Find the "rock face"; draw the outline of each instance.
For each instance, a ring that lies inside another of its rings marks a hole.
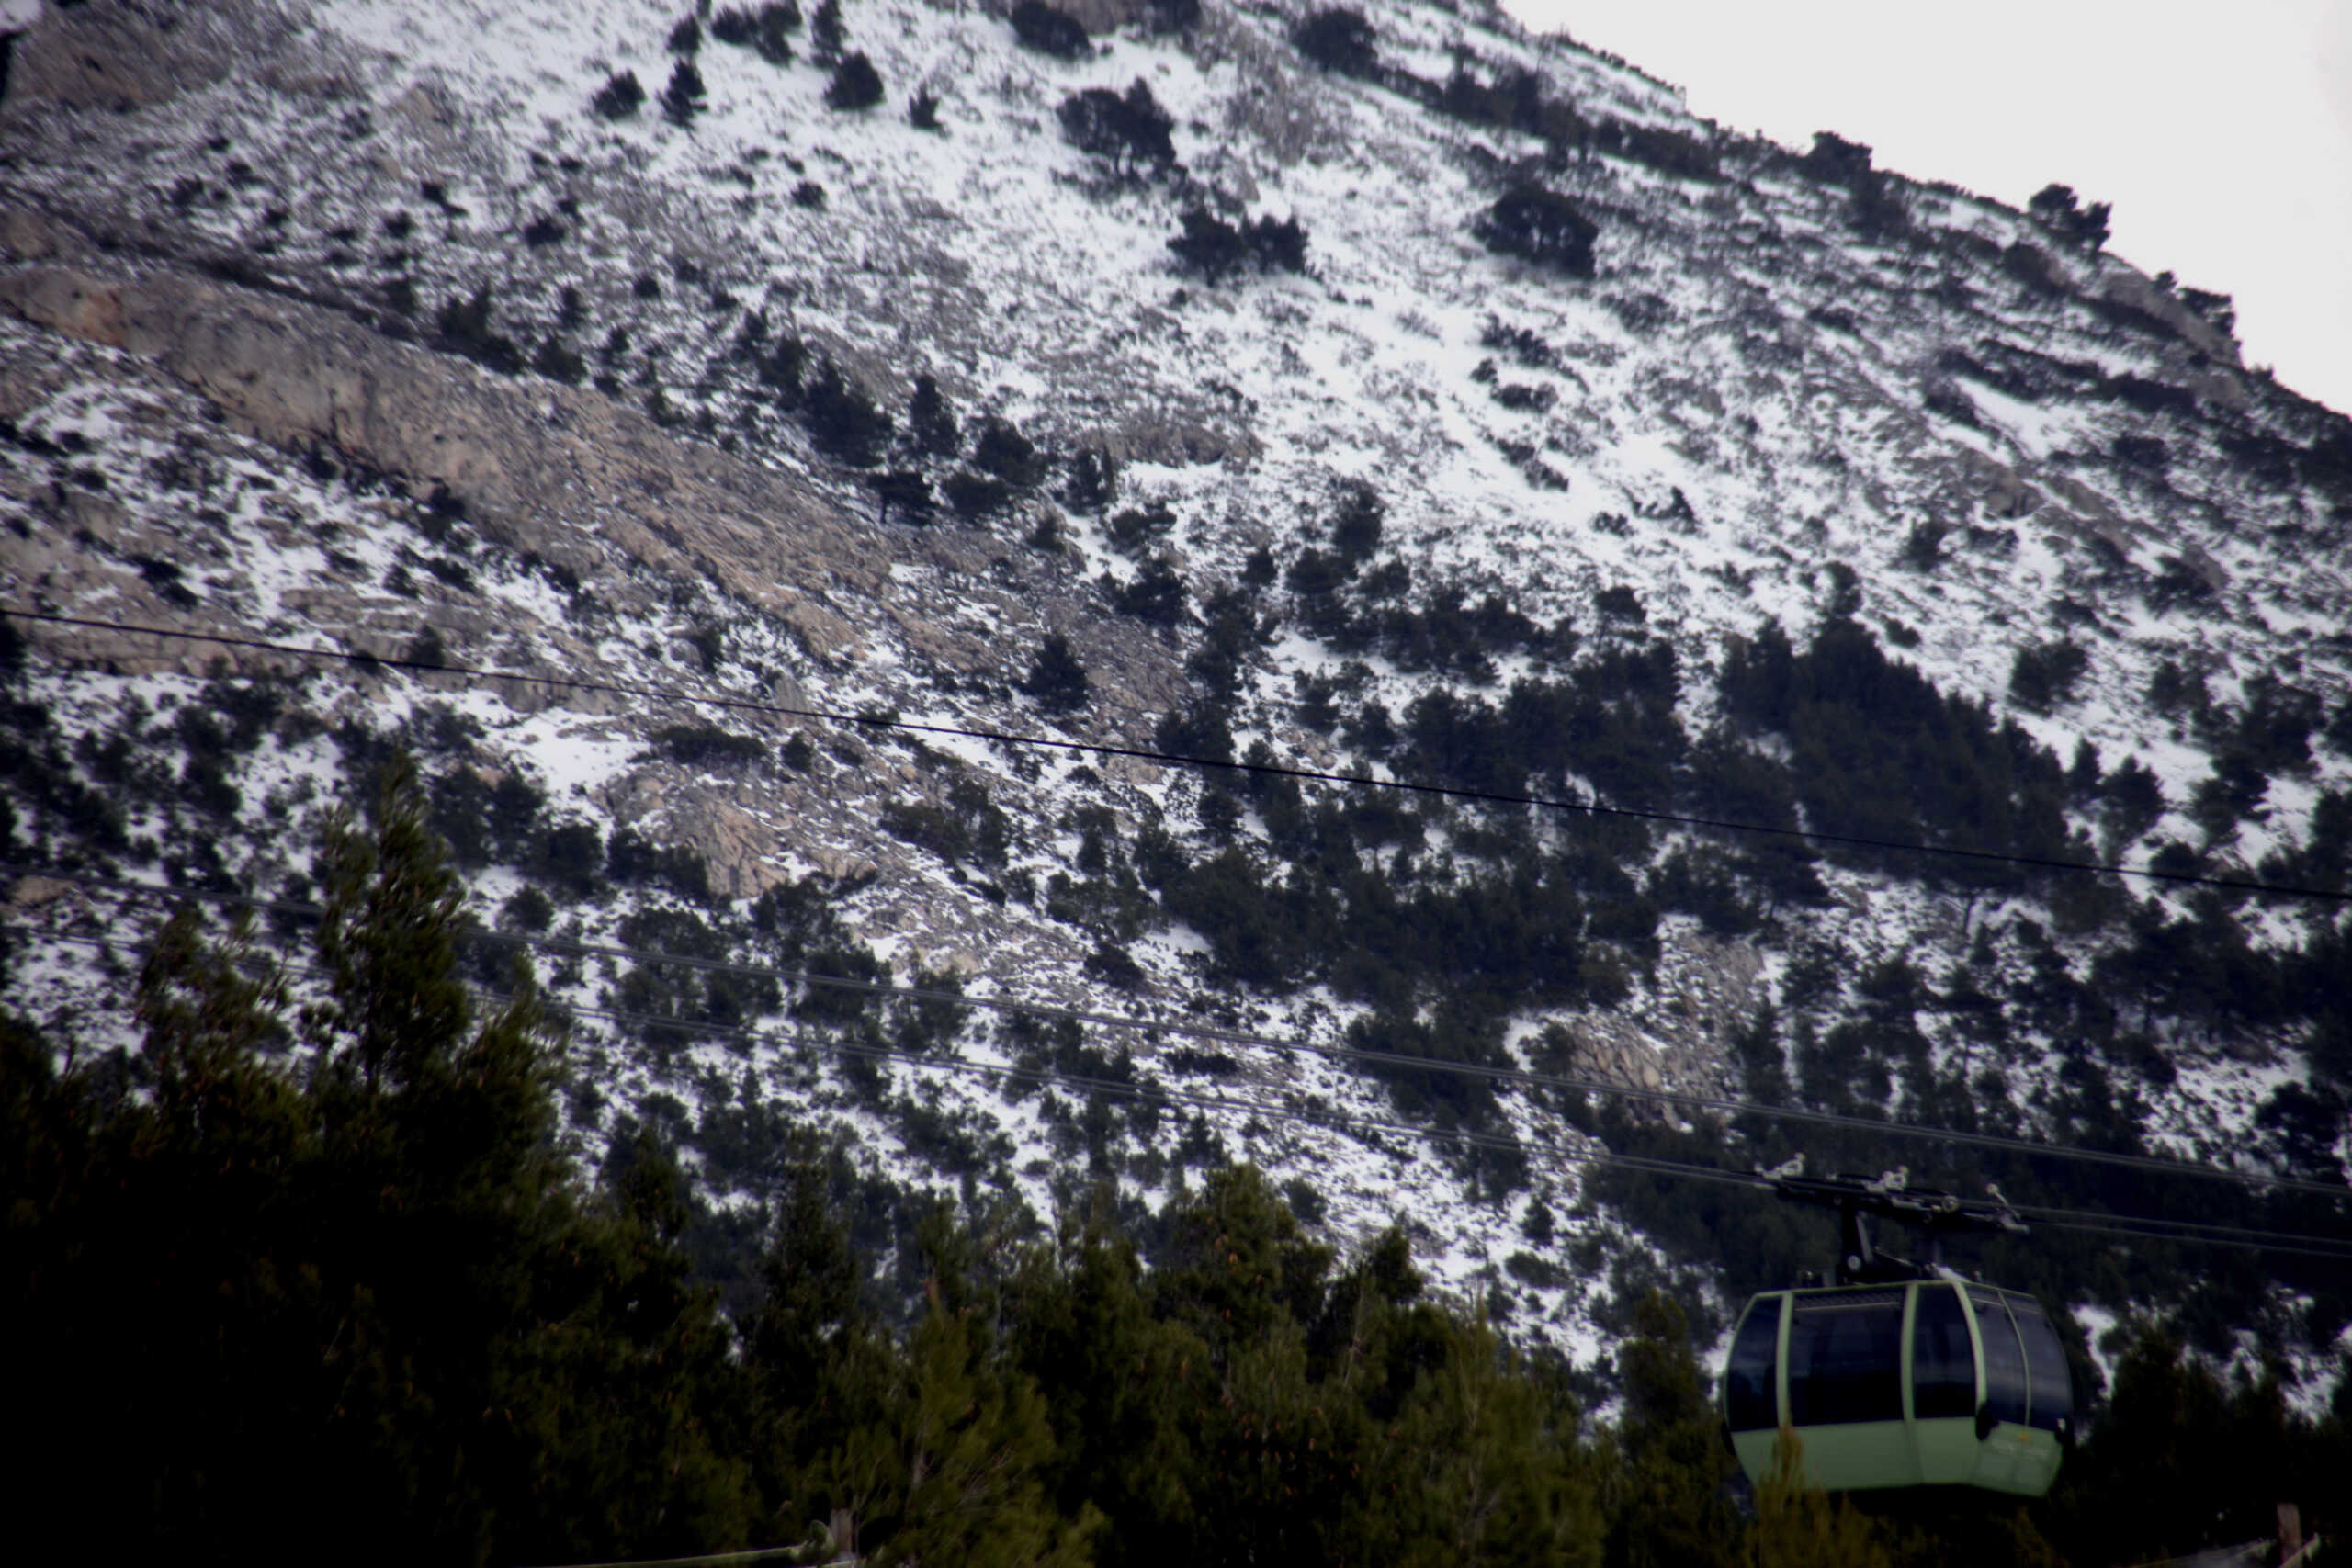
[[[46,4],[35,26],[14,39],[0,114],[38,114],[45,110],[81,109],[122,113],[164,103],[183,91],[219,80],[229,72],[243,30],[236,23],[264,17],[242,7],[183,6],[154,0],[83,0],[82,5]]]
[[[595,393],[548,383],[520,383],[368,331],[322,308],[166,272],[114,281],[66,267],[33,266],[0,278],[0,304],[43,326],[149,357],[262,438],[297,451],[319,445],[423,489],[446,486],[494,538],[578,572],[593,566],[592,539],[617,547],[652,573],[697,578],[786,622],[819,659],[856,659],[871,613],[891,615],[890,558],[910,557],[963,576],[1006,557],[982,541],[947,530],[914,536],[883,532],[845,510],[854,493],[806,482],[663,433],[640,412]],[[1017,679],[997,642],[941,637],[918,615],[906,628],[958,674]],[[1136,700],[1166,693],[1170,671],[1145,665],[1125,671]],[[1055,590],[1042,582],[1024,606],[1003,601],[1008,623],[1055,613]]]

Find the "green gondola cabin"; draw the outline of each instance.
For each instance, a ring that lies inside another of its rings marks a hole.
[[[1984,1206],[1901,1186],[1899,1179],[1806,1179],[1783,1172],[1768,1179],[1785,1198],[1838,1205],[1845,1223],[1838,1284],[1765,1292],[1752,1298],[1736,1330],[1723,1381],[1722,1409],[1732,1447],[1750,1482],[1761,1485],[1783,1428],[1799,1437],[1809,1483],[1833,1493],[1953,1487],[2032,1498],[2048,1493],[2075,1431],[2071,1381],[2062,1340],[2041,1304],[2030,1296],[1962,1279],[1933,1261],[1919,1266],[1875,1251],[1860,1219],[1865,1212],[1925,1224],[1932,1237],[1949,1228],[2021,1230],[2005,1206]]]

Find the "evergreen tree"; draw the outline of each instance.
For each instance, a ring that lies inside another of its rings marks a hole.
[[[1065,97],[1057,112],[1066,137],[1081,151],[1111,162],[1115,173],[1130,176],[1147,169],[1159,173],[1173,165],[1175,155],[1172,141],[1173,119],[1157,102],[1148,85],[1138,77],[1123,94],[1108,88],[1089,88]]]
[[[1083,26],[1074,17],[1041,0],[1022,0],[1012,10],[1009,20],[1022,46],[1065,60],[1080,59],[1089,51],[1089,38]]]
[[[1618,1434],[1621,1451],[1608,1552],[1611,1568],[1744,1568],[1741,1522],[1724,1495],[1723,1483],[1732,1462],[1690,1344],[1687,1321],[1680,1308],[1652,1291],[1634,1307],[1634,1337],[1621,1346],[1619,1362],[1624,1394],[1624,1412]]]
[[[1213,287],[1241,268],[1250,258],[1250,247],[1238,230],[1197,206],[1182,214],[1182,231],[1166,243],[1183,269],[1200,274]]]
[[[1567,197],[1537,185],[1520,185],[1498,198],[1474,227],[1474,232],[1490,250],[1556,267],[1571,276],[1589,278],[1594,275],[1594,246],[1600,229]]]
[[[961,434],[954,411],[933,377],[925,372],[916,378],[907,413],[907,434],[914,451],[922,457],[953,459],[960,451]]]
[[[1059,493],[1064,505],[1080,515],[1100,515],[1115,500],[1117,473],[1114,460],[1099,447],[1088,446],[1080,448],[1070,462],[1068,479]]]
[[[821,355],[816,369],[800,387],[798,400],[800,413],[814,444],[826,455],[854,468],[875,467],[891,434],[891,420],[876,408],[870,397],[827,355]]]
[[[1045,478],[1046,459],[1011,420],[996,415],[987,415],[973,446],[972,465],[1014,487],[1027,489],[1036,486]]]
[[[0,1121],[13,1132],[5,1199],[15,1258],[0,1308],[6,1328],[50,1347],[62,1377],[19,1380],[14,1412],[51,1435],[31,1477],[62,1512],[102,1485],[112,1538],[185,1556],[314,1557],[321,1540],[362,1561],[634,1555],[740,1542],[748,1526],[746,1471],[719,1453],[727,1341],[707,1296],[686,1286],[673,1231],[638,1196],[584,1201],[552,1145],[548,1059],[526,973],[516,1002],[478,1020],[458,977],[455,886],[410,768],[393,772],[367,828],[346,817],[333,828],[320,867],[326,908],[317,942],[324,997],[289,1021],[274,983],[251,977],[239,952],[209,949],[187,916],[166,927],[141,975],[140,1054],[105,1077],[51,1069],[45,1047],[13,1031],[0,1037]],[[311,1064],[300,1077],[266,1054],[294,1024],[309,1041]],[[125,1096],[125,1071],[153,1087]]]
[[[1291,39],[1298,50],[1326,71],[1367,78],[1376,76],[1379,71],[1374,32],[1362,12],[1351,8],[1331,7],[1313,11],[1295,28]]]
[[[877,502],[877,522],[887,522],[894,507],[910,523],[928,520],[933,509],[933,495],[930,483],[918,469],[893,469],[874,477],[873,484]]]
[[[675,64],[662,96],[664,116],[673,123],[688,128],[707,105],[706,90],[698,70],[690,59],[681,59]]]
[[[633,72],[622,71],[609,77],[592,97],[592,109],[599,116],[610,121],[633,117],[645,99],[645,92]]]
[[[884,96],[884,87],[878,73],[863,51],[855,51],[842,57],[835,67],[825,92],[824,100],[830,108],[839,111],[862,111],[880,103]]]
[[[810,17],[810,39],[812,54],[817,62],[822,65],[831,65],[840,58],[845,34],[840,0],[820,0]]]
[[[1893,1568],[1890,1556],[1871,1521],[1841,1498],[1834,1503],[1809,1483],[1804,1463],[1802,1440],[1792,1429],[1783,1427],[1775,1443],[1772,1464],[1756,1495],[1756,1518],[1753,1527],[1754,1562],[1758,1568]]]
[[[1070,714],[1084,706],[1090,699],[1090,682],[1083,665],[1078,660],[1066,637],[1057,633],[1047,636],[1021,689],[1050,714]]]
[[[1262,271],[1283,270],[1299,274],[1306,273],[1306,233],[1295,214],[1279,221],[1265,213],[1246,226],[1245,231],[1251,252]]]

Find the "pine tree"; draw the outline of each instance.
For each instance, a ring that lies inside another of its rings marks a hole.
[[[838,111],[863,111],[883,101],[884,88],[880,76],[865,54],[859,51],[842,57],[835,68],[824,94],[824,100],[829,107]]]
[[[907,432],[914,451],[922,457],[953,459],[961,450],[961,434],[954,411],[933,377],[925,372],[916,378],[907,413]]]
[[[1117,470],[1114,460],[1099,447],[1081,447],[1070,462],[1068,479],[1060,492],[1060,499],[1070,511],[1084,515],[1101,515],[1116,497]]]
[[[813,58],[820,65],[831,65],[840,59],[845,35],[840,0],[820,0],[810,17],[810,40]]]
[[[1775,1443],[1772,1464],[1756,1495],[1756,1519],[1752,1528],[1755,1568],[1893,1568],[1889,1552],[1871,1521],[1841,1498],[1834,1503],[1807,1480],[1801,1439],[1792,1429],[1783,1427]]]
[[[1090,682],[1085,670],[1061,634],[1052,634],[1046,637],[1021,689],[1050,714],[1074,713],[1090,701]]]
[[[688,128],[707,105],[706,90],[698,70],[690,59],[682,58],[675,64],[662,96],[664,116],[673,123]]]
[[[644,90],[632,71],[623,71],[611,75],[592,97],[592,109],[599,116],[610,121],[633,117],[645,99]]]
[[[1167,242],[1167,248],[1175,254],[1182,268],[1200,274],[1213,287],[1240,269],[1250,257],[1249,246],[1238,230],[1197,206],[1182,213],[1181,233]]]
[[[1652,1291],[1634,1307],[1634,1337],[1624,1343],[1618,1356],[1626,1403],[1619,1431],[1620,1460],[1611,1529],[1609,1561],[1624,1568],[1739,1568],[1746,1563],[1740,1522],[1722,1493],[1730,1461],[1723,1444],[1721,1424],[1708,1399],[1690,1343],[1686,1318],[1679,1306]]]

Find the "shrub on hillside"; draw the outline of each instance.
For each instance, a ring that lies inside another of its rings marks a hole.
[[[493,331],[491,324],[492,298],[490,286],[484,283],[469,299],[447,301],[437,313],[435,346],[441,350],[464,355],[503,375],[516,375],[524,367],[521,351],[512,340]]]
[[[992,414],[983,420],[981,429],[974,443],[971,460],[974,467],[1016,488],[1034,488],[1045,478],[1046,460],[1011,420]]]
[[[592,111],[609,121],[633,117],[646,99],[646,93],[633,72],[625,70],[612,74],[591,98]]]
[[[2029,213],[2050,231],[2095,254],[2109,238],[2111,205],[2102,202],[2081,208],[2075,192],[2065,185],[2053,183],[2042,188],[2029,201]]]
[[[662,97],[664,118],[682,127],[689,127],[707,104],[706,90],[698,70],[690,60],[681,59],[675,65]]]
[[[2089,666],[2088,653],[2069,638],[2020,649],[2015,657],[2008,689],[2011,699],[2032,712],[2044,715],[2069,699]]]
[[[795,0],[769,0],[755,12],[744,7],[724,7],[713,17],[710,28],[713,39],[731,46],[754,48],[767,62],[778,65],[789,64],[793,56],[787,35],[800,26],[801,15]]]
[[[1379,71],[1375,33],[1363,13],[1352,8],[1330,7],[1313,12],[1295,26],[1290,38],[1296,48],[1324,70],[1359,77],[1374,77]]]
[[[907,433],[910,445],[916,453],[923,457],[954,458],[960,451],[961,434],[953,409],[933,376],[926,373],[916,378],[907,413]]]
[[[1022,0],[1011,12],[1010,22],[1018,40],[1023,47],[1066,60],[1076,59],[1089,52],[1089,38],[1083,26],[1074,17],[1042,0]]]
[[[1595,269],[1593,247],[1600,229],[1566,197],[1539,186],[1522,184],[1499,197],[1474,227],[1474,232],[1489,250],[1552,266],[1573,276],[1590,278]]]
[[[1172,118],[1157,102],[1148,85],[1138,77],[1123,94],[1108,88],[1091,88],[1065,96],[1057,112],[1066,138],[1083,152],[1109,161],[1117,175],[1130,175],[1145,170],[1160,171],[1173,164]]]
[[[1261,273],[1278,268],[1304,274],[1306,267],[1306,232],[1295,216],[1278,220],[1268,214],[1236,226],[1197,207],[1183,213],[1182,231],[1167,243],[1182,270],[1197,273],[1214,286],[1253,263]]]
[[[853,468],[873,468],[892,433],[892,420],[877,409],[870,396],[826,354],[799,389],[799,408],[805,424],[817,448],[836,460]]]
[[[834,70],[824,95],[828,107],[838,111],[861,111],[871,107],[882,100],[884,90],[880,76],[867,57],[861,51],[843,57]]]
[[[1065,637],[1057,633],[1046,637],[1020,689],[1050,714],[1070,714],[1086,705],[1091,694],[1091,682],[1083,664],[1077,658]]]

